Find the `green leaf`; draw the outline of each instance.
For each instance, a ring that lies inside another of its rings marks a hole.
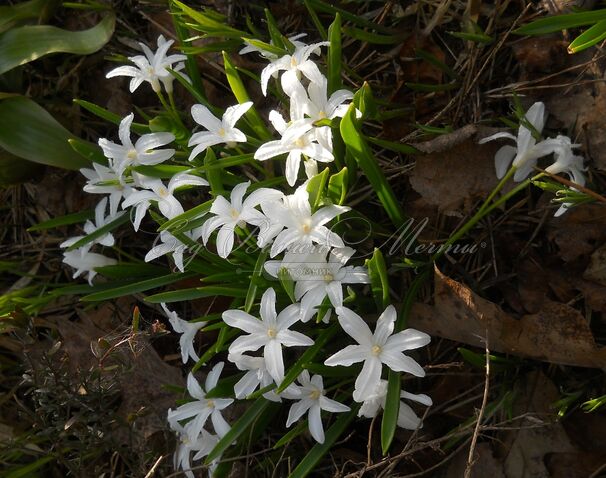
[[[225,21],[220,21],[220,19],[215,13],[210,10],[206,10],[202,12],[193,9],[177,0],[172,0],[172,3],[183,13],[190,17],[196,24],[188,25],[200,30],[216,36],[233,37],[238,37],[247,36],[247,33],[228,26]]]
[[[140,278],[148,276],[156,277],[160,276],[166,272],[166,268],[144,263],[127,263],[121,262],[120,264],[100,267],[94,269],[105,277],[113,279]]]
[[[388,452],[395,435],[400,404],[400,395],[401,389],[400,372],[395,372],[390,370],[388,376],[388,387],[382,421],[381,430],[381,442],[382,450],[384,455]],[[405,327],[413,304],[420,288],[428,278],[430,269],[428,268],[421,274],[414,279],[406,295],[400,312],[394,326],[394,334],[402,331]]]
[[[146,297],[144,301],[151,303],[166,303],[179,302],[200,299],[200,298],[220,296],[227,297],[238,297],[243,298],[247,295],[243,289],[237,288],[218,286],[204,286],[206,287],[183,289],[174,291],[170,291],[156,294]]]
[[[421,59],[429,63],[442,71],[451,78],[455,78],[458,76],[455,71],[434,55],[430,52],[419,48],[420,49],[415,49],[415,54]]]
[[[47,25],[25,26],[11,29],[0,35],[0,75],[16,67],[30,62],[48,54],[61,52],[82,55],[92,54],[102,48],[112,36],[115,24],[115,16],[111,14],[102,19],[96,26],[88,30],[78,32],[74,32]]]
[[[485,34],[481,33],[461,32],[455,32],[449,31],[447,33],[454,37],[459,38],[463,40],[470,41],[475,43],[490,44],[494,41],[494,38]]]
[[[146,165],[142,165],[136,166],[131,169],[146,176],[163,179],[170,179],[175,175],[182,172],[187,171],[191,171],[192,168],[185,166],[172,165],[164,164],[160,164],[152,166]]]
[[[341,15],[337,13],[333,22],[328,29],[328,36],[330,43],[327,60],[327,70],[328,86],[327,91],[329,96],[334,92],[341,88],[342,84],[341,74],[342,50],[341,25]]]
[[[3,32],[7,30],[16,23],[22,20],[33,19],[37,19],[39,16],[47,0],[29,0],[31,1],[21,2],[14,5],[4,6],[0,6],[0,32]]]
[[[329,38],[326,31],[319,18],[316,12],[313,8],[308,0],[303,0],[304,5],[307,9],[311,19],[319,33],[321,38],[325,41]],[[330,90],[329,93],[330,95]]]
[[[328,183],[328,187],[327,196],[331,200],[333,204],[342,205],[344,202],[347,194],[348,172],[347,167],[343,167],[339,172],[331,176]]]
[[[267,23],[268,31],[273,45],[274,45],[284,52],[278,55],[282,56],[287,50],[286,45],[284,41],[284,38],[280,31],[276,21],[271,12],[268,8],[265,8],[264,11]]]
[[[308,3],[317,11],[321,11],[335,15],[339,13],[343,19],[364,27],[368,27],[377,31],[389,34],[393,33],[393,30],[371,21],[361,16],[353,14],[349,11],[329,4],[321,0],[308,0]]]
[[[218,163],[216,156],[212,148],[207,148],[204,160],[204,165],[207,169],[206,170],[206,178],[209,182],[211,191],[214,196],[222,195],[225,191],[223,187],[222,174],[221,170],[216,168],[210,169],[213,166]]]
[[[133,282],[128,284],[87,295],[81,298],[82,301],[101,301],[138,293],[170,284],[182,280],[188,279],[194,277],[196,273],[175,273],[142,281]]]
[[[113,230],[123,224],[130,221],[129,213],[123,212],[121,215],[112,221],[97,229],[92,233],[85,236],[67,248],[67,251],[72,251],[81,247],[87,244]]]
[[[292,303],[296,303],[297,301],[295,297],[294,290],[294,282],[291,276],[289,271],[287,267],[282,267],[278,272],[278,278],[283,289],[286,292]]]
[[[242,41],[255,47],[261,49],[265,51],[281,57],[289,53],[285,49],[254,38],[242,38]]]
[[[27,230],[30,232],[50,229],[57,228],[63,226],[81,223],[85,221],[94,217],[94,210],[81,211],[83,212],[74,213],[58,217],[42,222],[28,228]]]
[[[591,27],[576,38],[568,47],[568,52],[572,54],[577,53],[597,44],[606,38],[606,20],[602,20]]]
[[[379,312],[382,312],[389,304],[389,286],[387,270],[384,258],[382,253],[379,248],[375,248],[373,255],[371,259],[367,259],[365,264],[368,269],[371,285],[372,293]]]
[[[122,117],[103,108],[93,103],[84,100],[74,99],[73,102],[100,118],[115,124],[119,125],[123,118]],[[139,134],[145,134],[150,133],[150,129],[148,125],[134,122],[131,125],[131,130]]]
[[[264,269],[263,270],[264,264],[267,258],[268,252],[267,250],[262,250],[259,255],[255,264],[255,267],[251,278],[249,287],[246,296],[244,307],[245,312],[249,313],[255,301],[258,291],[258,281],[262,274]]]
[[[395,195],[384,175],[382,170],[376,161],[369,147],[364,140],[356,124],[355,113],[355,106],[351,105],[341,121],[340,130],[348,152],[353,156],[359,166],[364,172],[391,221],[396,227],[400,227],[405,222],[405,216]]]
[[[405,154],[418,154],[421,152],[412,146],[405,144],[395,142],[367,136],[366,135],[365,139],[372,143],[377,145],[385,149],[398,152]]]
[[[340,329],[338,322],[334,322],[329,328],[323,330],[315,341],[314,345],[307,348],[286,374],[284,379],[278,387],[277,389],[277,393],[283,392],[299,375],[312,360],[321,349]]]
[[[199,53],[188,52],[187,47],[192,48],[192,43],[187,40],[189,33],[177,13],[178,9],[177,5],[173,2],[169,2],[169,6],[171,13],[175,13],[172,16],[175,29],[180,46],[187,58],[185,62],[185,67],[187,74],[191,81],[191,87],[196,91],[198,101],[203,104],[208,106],[207,98],[205,94],[201,76],[195,55]],[[190,82],[186,82],[188,86],[190,86]]]
[[[342,27],[343,34],[355,39],[372,44],[390,45],[400,43],[405,39],[408,33],[397,34],[393,35],[384,35],[371,32],[354,27]]]
[[[226,77],[234,95],[240,104],[250,101],[250,98],[240,77],[238,72],[230,58],[226,52],[223,52],[224,66]],[[252,127],[255,132],[261,139],[266,140],[272,139],[272,136],[264,122],[253,105],[245,114],[245,117],[249,120]]]
[[[543,35],[581,26],[594,24],[606,19],[606,9],[592,11],[575,13],[555,16],[551,16],[537,20],[521,27],[513,31],[514,34],[523,35]]]
[[[78,138],[67,139],[71,148],[75,151],[88,161],[97,163],[106,166],[108,165],[108,160],[104,155],[101,149],[98,145],[82,140]]]
[[[328,429],[325,435],[325,440],[323,444],[317,443],[293,471],[288,478],[303,478],[307,476],[315,470],[316,466],[325,454],[329,452],[336,441],[345,431],[350,423],[355,418],[358,408],[357,406],[348,412],[340,413],[334,424]]]
[[[209,200],[192,208],[177,216],[165,222],[158,228],[158,232],[165,230],[173,232],[177,231],[182,232],[187,225],[197,219],[205,215],[211,208],[213,200]]]
[[[312,177],[309,181],[306,188],[309,195],[309,202],[312,208],[312,211],[315,211],[319,206],[322,200],[329,174],[329,169],[327,166],[322,172]]]
[[[41,468],[46,464],[57,459],[57,457],[53,454],[49,454],[34,461],[34,462],[19,466],[20,467],[11,471],[7,471],[3,478],[31,478],[37,475],[34,473]]]
[[[89,162],[71,148],[67,140],[75,138],[72,134],[54,119],[46,110],[30,99],[25,97],[11,97],[0,101],[0,147],[15,155],[34,162],[67,169],[78,169],[89,165]]]
[[[206,458],[205,464],[210,464],[214,460],[219,457],[241,436],[246,432],[259,416],[271,403],[271,402],[261,397],[254,402],[240,417],[232,426],[230,430],[226,434],[216,445]]]
[[[355,93],[353,101],[354,104],[362,114],[364,117],[368,117],[372,118],[376,116],[377,112],[377,105],[369,85],[365,82],[362,88],[361,88]]]
[[[384,411],[383,413],[381,431],[381,442],[383,455],[386,455],[391,445],[396,430],[400,404],[401,385],[400,380],[400,373],[389,369],[388,378],[388,385]]]

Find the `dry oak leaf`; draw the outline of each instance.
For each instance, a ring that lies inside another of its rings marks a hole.
[[[518,320],[502,310],[499,306],[479,296],[466,286],[445,276],[436,267],[434,276],[435,286],[434,305],[417,303],[413,307],[409,321],[410,326],[432,335],[483,348],[487,337],[489,350],[554,363],[576,366],[606,369],[606,349],[597,346],[586,320],[578,311],[566,305],[546,300],[539,312],[523,316]]]
[[[438,207],[439,211],[448,215],[455,215],[471,210],[475,201],[487,197],[497,184],[494,163],[495,152],[503,145],[496,142],[479,145],[477,141],[499,130],[472,125],[468,125],[452,133],[440,136],[430,141],[413,145],[417,149],[426,154],[417,156],[415,167],[410,177],[412,188],[422,196],[425,201]]]

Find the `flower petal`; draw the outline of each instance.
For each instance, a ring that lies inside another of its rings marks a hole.
[[[359,344],[371,347],[374,339],[373,335],[368,326],[360,316],[351,310],[345,307],[339,307],[336,311],[340,325],[346,333],[356,340]]]
[[[372,395],[376,388],[380,384],[381,378],[382,364],[378,357],[371,356],[365,360],[361,371],[356,380],[353,395],[354,400],[358,402],[363,402],[368,397]]]
[[[270,374],[277,384],[281,383],[284,377],[284,366],[282,352],[282,348],[280,342],[276,340],[269,340],[264,347],[264,356],[268,373]]]

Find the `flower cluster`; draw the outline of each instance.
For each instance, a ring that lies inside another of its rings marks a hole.
[[[309,180],[318,174],[318,163],[333,162],[333,130],[324,121],[344,116],[354,95],[345,89],[328,94],[328,82],[313,59],[328,43],[305,44],[296,36],[290,38],[295,50],[281,57],[249,45],[241,53],[260,52],[269,62],[261,73],[261,90],[265,96],[274,77],[288,98],[288,117],[273,109],[268,117],[279,138],[261,143],[250,156],[259,162],[285,156],[284,177],[293,190],[290,194],[272,188],[234,181],[229,195],[215,189],[208,208],[196,217],[196,226],[176,234],[162,229],[157,242],[145,256],[145,262],[170,254],[178,270],[184,272],[188,265],[186,252],[195,257],[200,242],[223,259],[238,258],[240,244],[253,241],[268,257],[262,267],[269,278],[291,281],[293,294],[278,294],[273,286],[263,289],[257,314],[251,306],[223,311],[222,323],[242,333],[229,343],[227,359],[231,367],[220,361],[207,373],[203,388],[191,372],[186,381],[191,400],[168,412],[168,422],[181,439],[174,463],[192,478],[191,461],[206,457],[231,428],[223,415],[235,401],[245,399],[256,392],[272,402],[290,402],[286,428],[307,415],[309,433],[319,444],[325,440],[322,412],[339,413],[350,411],[349,394],[324,388],[324,377],[304,369],[285,384],[293,354],[284,355],[286,347],[300,352],[315,344],[314,337],[326,330],[323,323],[336,322],[355,343],[321,360],[326,367],[361,365],[351,397],[359,409],[358,416],[375,417],[385,403],[386,387],[384,368],[423,378],[425,370],[404,352],[424,347],[431,340],[427,334],[411,329],[395,332],[396,309],[389,305],[378,318],[374,330],[351,308],[351,288],[371,282],[366,266],[349,264],[357,252],[346,244],[335,226],[335,219],[349,212],[350,207],[310,200]],[[178,194],[180,188],[210,187],[197,158],[221,147],[221,152],[249,144],[244,119],[253,106],[251,101],[229,107],[219,119],[207,105],[197,104],[191,108],[191,120],[202,128],[190,135],[186,152],[170,132],[145,132],[145,125],[135,125],[133,113],[120,121],[117,143],[104,138],[98,141],[108,163],[84,170],[87,192],[105,195],[96,208],[95,223],[88,221],[83,230],[96,238],[65,254],[65,262],[77,269],[75,276],[87,272],[91,283],[97,267],[116,264],[116,260],[89,251],[93,244],[112,248],[115,240],[111,233],[92,234],[127,213],[136,232],[147,214],[169,220],[186,213]],[[142,45],[145,56],[130,57],[135,66],[119,66],[106,76],[131,76],[131,92],[145,81],[161,96],[160,84],[172,95],[172,70],[181,70],[183,55],[167,55],[171,43],[160,36],[156,53]],[[207,324],[203,321],[189,322],[161,304],[174,331],[179,334],[182,363],[201,360],[193,343],[197,333]],[[415,430],[421,421],[408,405],[401,403],[398,426]],[[224,368],[244,372],[230,389],[221,388],[220,376]],[[156,166],[171,160],[174,173],[159,177],[150,174]],[[431,406],[430,397],[402,392],[402,397]],[[61,247],[79,246],[88,235],[66,240]],[[300,182],[299,168],[303,160],[306,180]],[[133,131],[144,132],[133,144]]]
[[[546,156],[554,155],[555,159],[553,163],[544,170],[551,174],[566,173],[574,183],[580,186],[585,186],[584,166],[583,168],[584,157],[574,154],[573,149],[582,146],[578,144],[573,144],[568,136],[559,135],[555,138],[549,138],[539,141],[538,135],[542,133],[546,119],[545,105],[541,102],[536,102],[529,109],[519,127],[517,137],[507,132],[501,132],[479,140],[480,145],[496,139],[505,138],[516,141],[516,146],[504,145],[496,152],[495,161],[496,174],[499,179],[504,177],[511,164],[514,171],[513,176],[514,181],[518,182],[527,178],[536,167],[539,159]],[[565,203],[554,213],[556,217],[564,213],[570,205]]]

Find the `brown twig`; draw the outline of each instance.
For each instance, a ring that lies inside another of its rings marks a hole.
[[[490,359],[488,337],[488,331],[486,330],[485,338],[486,342],[486,346],[485,350],[486,354],[486,363],[484,392],[482,402],[481,408],[480,408],[471,441],[467,463],[464,475],[464,478],[470,478],[474,463],[474,454],[478,438],[483,417],[488,400],[489,390],[490,368]]]

